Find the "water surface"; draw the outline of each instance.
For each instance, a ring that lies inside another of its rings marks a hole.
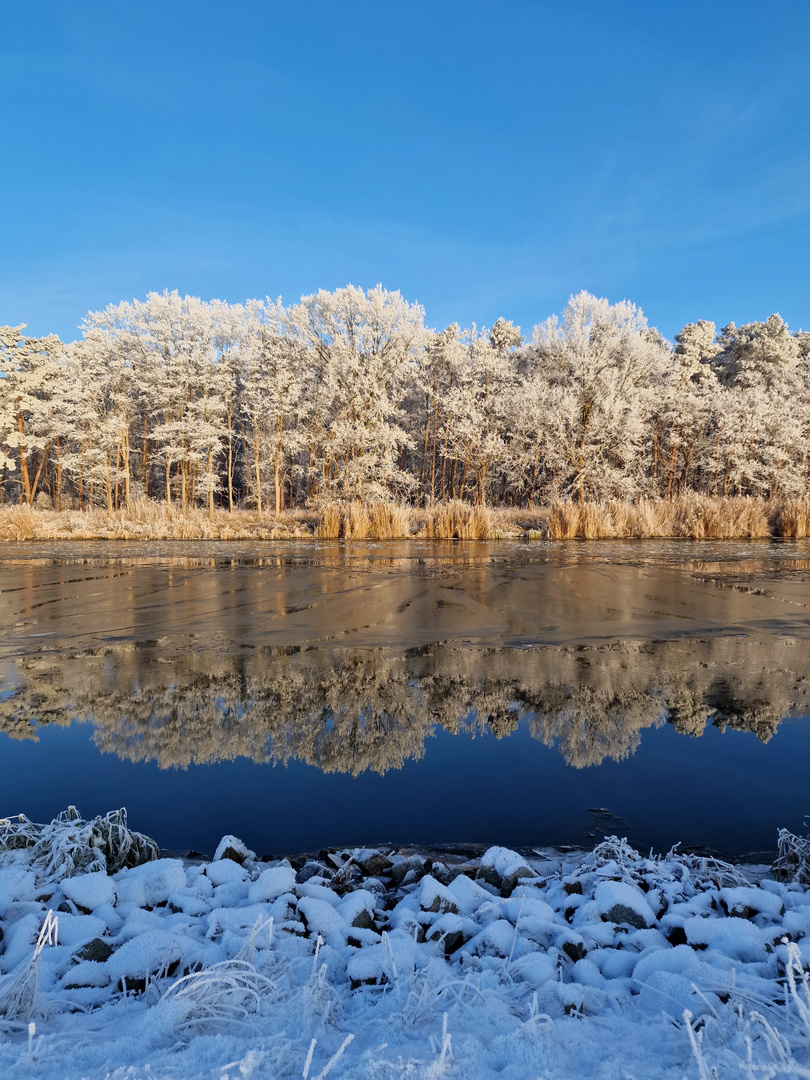
[[[56,543],[5,544],[0,552],[0,813],[20,812],[43,821],[72,801],[87,815],[126,804],[132,824],[170,848],[212,849],[223,832],[236,832],[261,853],[375,842],[549,844],[586,842],[617,830],[639,845],[665,848],[678,841],[735,854],[772,849],[779,824],[798,829],[810,808],[808,694],[810,684],[810,546],[804,543],[570,542],[565,544],[473,543]]]

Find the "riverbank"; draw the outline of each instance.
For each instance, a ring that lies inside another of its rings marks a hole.
[[[212,516],[197,508],[184,509],[153,500],[134,500],[129,510],[55,510],[24,505],[0,506],[0,540],[178,539],[277,540],[314,538],[351,540],[374,539],[450,539],[473,540],[524,539],[533,540],[667,538],[701,539],[804,538],[810,535],[810,498],[775,500],[741,497],[719,498],[691,495],[670,500],[642,499],[632,503],[615,500],[579,503],[559,501],[531,508],[478,506],[457,500],[422,508],[388,502],[352,503],[329,503],[311,510],[286,510],[277,518],[251,510],[215,511]]]
[[[810,1063],[810,994],[805,973],[810,963],[810,867],[806,842],[784,836],[778,866],[738,866],[676,852],[646,858],[613,836],[589,852],[539,850],[527,855],[496,847],[475,858],[462,851],[430,857],[408,849],[331,850],[296,859],[260,860],[235,837],[225,837],[212,860],[160,858],[148,840],[130,832],[120,814],[86,823],[71,815],[43,828],[17,818],[1,823],[0,884],[0,1069],[7,1078],[195,1077],[474,1078],[669,1077],[722,1075],[801,1075]]]

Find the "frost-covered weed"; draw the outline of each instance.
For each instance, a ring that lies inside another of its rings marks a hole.
[[[216,1032],[230,1032],[235,1027],[250,1027],[264,1006],[278,999],[279,993],[275,983],[257,971],[254,965],[244,960],[232,959],[184,976],[171,985],[161,998],[158,1006],[163,1012],[170,1011],[173,1029],[181,1042],[187,1042],[197,1034]]]
[[[763,999],[756,1008],[749,1007],[743,995],[735,994],[725,1006],[714,1008],[696,1023],[690,1010],[685,1010],[683,1016],[684,1026],[698,1071],[699,1080],[716,1080],[725,1075],[727,1066],[748,1080],[774,1080],[779,1077],[790,1077],[802,1080],[810,1079],[810,981],[802,965],[800,950],[796,943],[783,939],[786,949],[785,978],[787,994],[784,1003]],[[713,1064],[711,1059],[720,1059],[720,1064]]]
[[[783,828],[778,833],[778,855],[774,865],[775,874],[781,881],[792,881],[802,885],[810,885],[810,837],[800,837]]]
[[[75,806],[70,806],[48,824],[36,824],[22,814],[0,820],[0,851],[32,848],[32,865],[44,876],[58,880],[78,873],[100,871],[112,874],[125,867],[132,867],[159,858],[159,847],[148,837],[127,827],[127,811],[123,808],[88,821],[83,820]]]

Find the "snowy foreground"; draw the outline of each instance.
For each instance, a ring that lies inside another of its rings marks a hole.
[[[89,824],[70,816],[45,828],[15,819],[0,824],[0,1077],[77,1078],[369,1078],[677,1078],[810,1076],[810,890],[805,883],[771,880],[767,868],[741,868],[692,856],[643,857],[613,837],[588,854],[537,853],[531,859],[499,847],[470,862],[448,854],[441,862],[403,851],[352,850],[306,860],[260,862],[235,838],[226,836],[211,863],[161,858],[107,873],[108,869],[157,854],[114,814]]]

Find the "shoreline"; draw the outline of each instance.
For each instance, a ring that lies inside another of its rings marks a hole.
[[[159,855],[148,839],[130,831],[122,811],[85,823],[71,809],[47,826],[8,818],[0,823],[0,1068],[7,1080],[98,1080],[123,1077],[289,1078],[332,1075],[334,1080],[464,1077],[474,1080],[631,1076],[668,1080],[744,1068],[747,1054],[762,1072],[776,1044],[795,1073],[810,1063],[810,840],[784,836],[780,871],[680,853],[644,856],[618,837],[607,837],[588,852],[539,850],[530,855],[495,846],[472,858],[440,852],[443,860],[368,847],[321,852],[314,858],[259,860],[236,836],[223,836],[213,859],[189,861]]]
[[[493,845],[473,842],[431,843],[401,843],[384,841],[361,845],[363,849],[376,850],[389,859],[393,856],[416,857],[425,861],[446,863],[450,865],[466,865],[478,862]],[[672,847],[677,853],[691,858],[711,860],[758,873],[771,871],[778,860],[778,848],[749,851],[737,854],[699,844],[684,845],[679,842]],[[585,859],[598,845],[613,837],[607,833],[590,845],[564,844],[514,844],[508,849],[525,859],[570,860]],[[286,861],[296,870],[313,861],[324,862],[330,856],[338,856],[358,849],[357,845],[335,845],[324,848],[292,852],[281,851],[256,854],[256,863],[273,863]],[[184,847],[160,847],[161,858],[179,859],[188,865],[205,864],[215,858],[212,853]]]

